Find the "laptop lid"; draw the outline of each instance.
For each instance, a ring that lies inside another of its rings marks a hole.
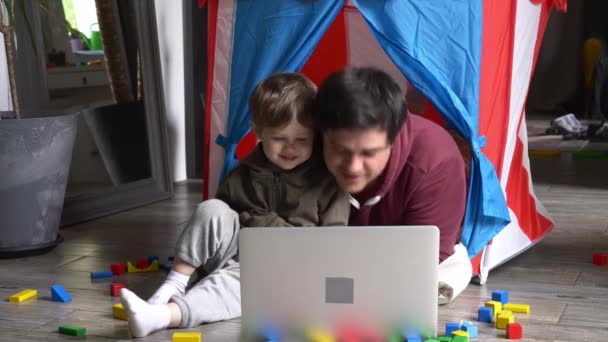
[[[280,335],[289,335],[296,331],[315,329],[335,333],[347,326],[356,326],[386,333],[414,328],[436,337],[438,294],[437,270],[439,254],[439,232],[436,226],[379,226],[373,227],[257,228],[248,228],[240,230],[239,243],[239,255],[241,271],[241,293],[242,319],[244,336],[250,336],[266,329],[271,329]]]

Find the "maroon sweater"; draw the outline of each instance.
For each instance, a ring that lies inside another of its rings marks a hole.
[[[436,225],[440,231],[440,262],[452,254],[454,246],[458,241],[466,203],[466,184],[464,163],[458,148],[451,136],[443,128],[428,120],[416,115],[408,114],[407,120],[392,146],[391,154],[386,168],[376,181],[354,197],[361,204],[359,209],[352,205],[349,224],[354,226],[377,225]]]

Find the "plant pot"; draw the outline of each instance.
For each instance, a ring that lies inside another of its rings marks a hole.
[[[83,50],[83,43],[81,39],[82,38],[74,38],[70,39],[70,44],[72,52],[76,53],[77,52]]]
[[[115,104],[83,110],[82,114],[99,151],[112,183],[116,186],[152,177],[151,170],[145,111],[143,102],[136,101],[127,103]]]
[[[19,257],[41,254],[54,248],[62,239],[59,233],[59,228],[68,176],[77,129],[77,114],[70,113],[56,116],[39,116],[20,119],[4,119],[0,121],[0,258]]]

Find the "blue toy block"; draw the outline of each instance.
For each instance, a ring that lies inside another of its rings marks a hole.
[[[147,259],[149,264],[152,264],[154,260],[159,260],[159,257],[157,256],[148,256],[148,258]]]
[[[492,308],[483,306],[479,307],[478,314],[478,321],[481,322],[492,322],[493,312]]]
[[[169,256],[168,259],[168,261],[174,261],[174,256]]]
[[[468,333],[470,338],[476,338],[478,335],[478,327],[472,323],[470,322],[463,322],[460,329]]]
[[[422,342],[422,339],[420,334],[418,331],[410,329],[409,329],[405,331],[406,342]]]
[[[460,329],[460,325],[459,323],[447,322],[446,325],[446,330],[445,335],[447,336],[451,336],[453,331],[461,330]]]
[[[507,291],[497,290],[492,292],[492,301],[494,301],[501,302],[503,306],[507,303],[509,302],[509,294]]]
[[[112,277],[113,275],[114,274],[110,271],[103,271],[99,272],[91,272],[90,277],[91,275],[91,279],[103,278]]]
[[[70,302],[72,299],[68,292],[64,289],[62,285],[58,284],[56,284],[51,287],[51,300],[54,302]]]

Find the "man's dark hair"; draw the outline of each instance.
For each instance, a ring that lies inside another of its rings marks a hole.
[[[407,115],[405,95],[396,81],[384,71],[371,67],[350,67],[330,75],[320,86],[315,102],[314,112],[321,131],[336,129],[365,129],[378,127],[386,131],[389,142],[391,144],[399,133]]]

